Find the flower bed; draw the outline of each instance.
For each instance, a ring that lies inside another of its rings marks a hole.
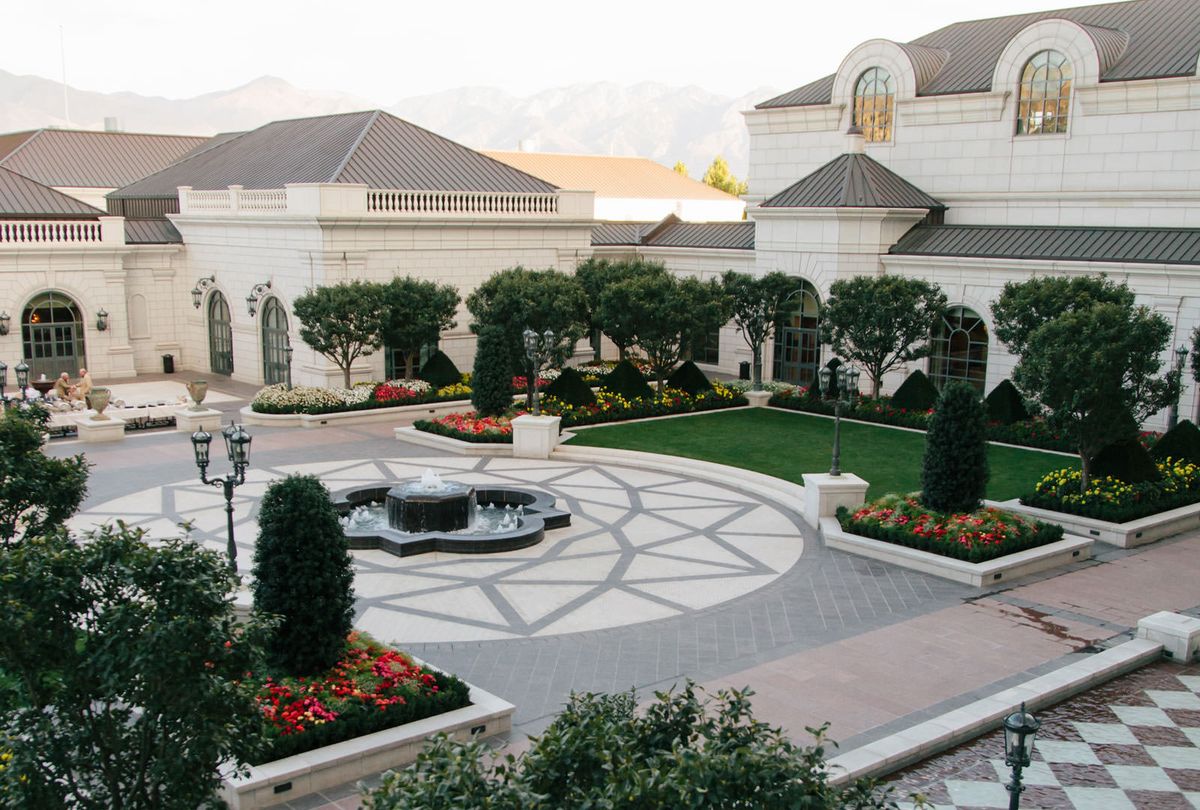
[[[295,386],[290,389],[284,384],[268,386],[260,390],[250,405],[254,412],[268,414],[307,414],[314,415],[345,411],[353,411],[465,399],[471,396],[471,388],[463,383],[457,383],[435,390],[424,380],[391,380],[381,383],[360,383],[349,389]]]
[[[542,401],[543,411],[548,414],[561,416],[563,428],[628,420],[633,419],[721,409],[749,404],[743,394],[735,388],[714,382],[713,390],[693,396],[677,389],[665,388],[661,396],[629,400],[619,395],[602,390],[597,392],[595,404],[583,406],[571,406],[552,397],[545,397]]]
[[[1158,513],[1200,502],[1200,469],[1194,464],[1169,458],[1157,464],[1162,477],[1157,481],[1129,484],[1110,477],[1092,479],[1086,492],[1080,492],[1081,470],[1068,468],[1050,472],[1037,483],[1034,492],[1020,498],[1021,503],[1028,506],[1117,523],[1124,523]]]
[[[404,654],[379,644],[364,634],[353,632],[348,638],[346,653],[337,665],[321,677],[268,679],[262,682],[257,699],[264,716],[265,749],[256,765],[428,717],[468,705],[468,686],[456,677],[420,667]]]
[[[491,417],[478,417],[474,411],[465,413],[454,413],[428,420],[416,420],[413,426],[418,430],[445,436],[463,441],[478,443],[513,443],[511,420],[509,416]]]
[[[914,496],[888,495],[851,512],[843,506],[837,510],[837,519],[843,530],[858,535],[973,563],[982,562],[1063,540],[1063,529],[1058,526],[1029,520],[1020,516],[991,507],[983,508],[971,513],[943,514],[924,508]]]

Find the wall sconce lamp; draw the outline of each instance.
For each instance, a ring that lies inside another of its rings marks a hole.
[[[215,275],[213,276],[199,278],[191,291],[192,301],[194,308],[200,309],[204,292],[214,286],[215,282]]]
[[[0,336],[5,336],[9,334],[11,317],[9,315],[6,311],[0,311]]]
[[[96,327],[98,331],[106,331],[108,327],[108,320],[109,314],[102,307],[97,313]]]
[[[252,289],[251,293],[246,297],[247,309],[251,318],[256,315],[258,302],[267,292],[272,287],[272,283],[269,279],[267,282],[255,285]]]

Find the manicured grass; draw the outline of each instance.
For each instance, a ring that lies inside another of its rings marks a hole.
[[[570,444],[628,449],[689,457],[749,469],[799,483],[803,473],[827,472],[830,465],[833,429],[832,419],[796,412],[785,412],[760,408],[743,409],[685,417],[598,427],[580,431]],[[870,483],[868,498],[919,490],[925,434],[843,420],[841,428],[841,470],[857,474]],[[1012,499],[1032,490],[1034,485],[1047,471],[1079,465],[1076,459],[1035,450],[991,446],[989,450],[990,478],[987,497],[998,500]]]

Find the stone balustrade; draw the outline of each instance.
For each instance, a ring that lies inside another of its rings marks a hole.
[[[107,246],[124,244],[123,217],[101,217],[96,220],[18,220],[0,221],[0,248],[35,248],[39,247],[58,248],[80,246]]]

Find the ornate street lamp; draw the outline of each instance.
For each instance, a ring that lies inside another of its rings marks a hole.
[[[108,327],[108,320],[109,314],[102,307],[97,313],[96,327],[98,331],[106,331]]]
[[[285,355],[287,366],[286,375],[287,390],[292,390],[292,363],[294,350],[290,343],[285,348]]]
[[[532,369],[532,381],[533,388],[532,403],[534,416],[540,416],[540,406],[538,382],[541,369],[546,360],[549,353],[549,348],[554,345],[556,337],[553,331],[548,329],[540,336],[528,327],[522,332],[526,355],[530,362]]]
[[[0,360],[0,407],[7,408],[7,399],[4,394],[4,390],[7,385],[7,376],[8,368],[7,364]]]
[[[14,369],[18,386],[20,388],[23,400],[28,401],[28,396],[27,391],[29,380],[29,366],[23,359]]]
[[[839,365],[836,372],[835,420],[831,467],[829,475],[833,477],[840,477],[840,421],[843,406],[851,407],[858,393],[858,386],[860,371],[854,366]],[[827,367],[822,367],[818,375],[818,384],[820,392],[824,395],[834,393],[831,383],[834,378],[833,372]]]
[[[1007,716],[1004,720],[1005,763],[1012,768],[1012,782],[1005,787],[1010,793],[1009,810],[1018,810],[1020,803],[1020,795],[1024,788],[1021,782],[1021,770],[1030,765],[1036,732],[1040,727],[1040,722],[1030,713],[1026,711],[1023,701],[1019,710]]]
[[[1168,408],[1167,419],[1167,431],[1171,430],[1176,427],[1178,419],[1178,407],[1183,387],[1183,372],[1188,354],[1188,348],[1184,345],[1180,345],[1175,351],[1176,359],[1173,373],[1178,379],[1178,389],[1175,393],[1173,399]]]
[[[227,549],[230,570],[236,573],[237,569],[232,500],[235,487],[244,483],[252,437],[239,425],[231,424],[222,430],[228,458],[233,467],[233,472],[221,478],[209,479],[205,473],[210,461],[210,446],[213,438],[211,434],[203,430],[193,433],[191,439],[193,445],[196,465],[199,469],[202,483],[222,488],[226,504],[227,524]]]
[[[194,308],[199,309],[201,306],[204,292],[211,288],[215,283],[215,275],[198,279],[196,284],[191,291],[192,301]]]

